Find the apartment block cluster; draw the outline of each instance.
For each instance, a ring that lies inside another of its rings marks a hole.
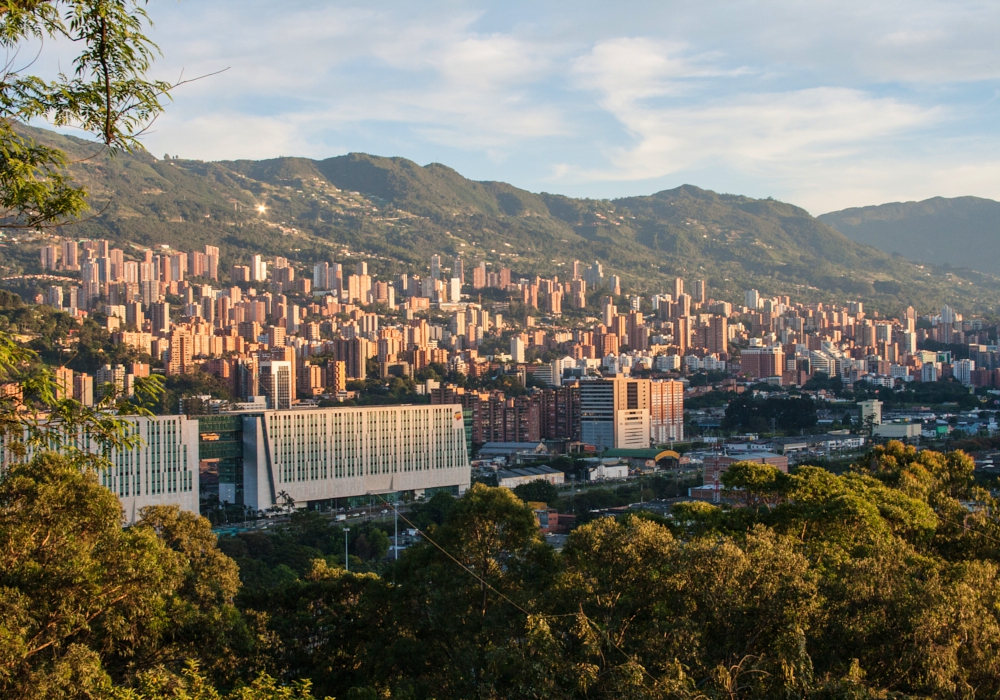
[[[621,447],[683,439],[683,374],[704,371],[721,373],[723,387],[736,389],[740,380],[800,385],[819,372],[853,382],[933,381],[951,376],[970,386],[1000,386],[1000,357],[981,321],[968,321],[946,306],[939,315],[918,318],[911,308],[894,320],[867,313],[862,304],[793,304],[788,296],[764,298],[755,290],[746,290],[743,306],[710,297],[704,280],[675,279],[667,293],[623,296],[621,278],[605,274],[601,264],[573,263],[567,277],[515,277],[510,269],[454,258],[449,269],[439,255],[431,256],[428,275],[401,274],[379,280],[366,262],[314,264],[311,277],[284,258],[252,255],[229,269],[229,283],[219,282],[219,249],[185,252],[163,247],[123,251],[104,241],[66,241],[41,249],[44,269],[80,272],[80,285],[54,285],[37,301],[102,320],[116,341],[149,355],[171,376],[199,370],[217,376],[245,404],[274,410],[306,405],[322,398],[347,398],[347,383],[377,373],[380,378],[411,377],[432,363],[472,379],[512,377],[529,392],[478,391],[430,381],[417,387],[437,404],[460,404],[470,414],[472,443],[554,441],[598,447]],[[65,376],[60,381],[81,400],[92,400],[102,385],[113,383],[127,392],[134,379],[150,372],[149,364],[104,367],[97,377]],[[952,360],[949,353],[917,349],[928,341],[967,345],[970,357]],[[614,398],[600,420],[592,419],[589,394],[605,390]],[[631,381],[625,394],[601,387]],[[516,320],[510,313],[511,302],[520,302]],[[620,425],[627,411],[639,411]]]
[[[930,382],[951,378],[971,387],[1000,387],[1000,356],[995,340],[990,339],[990,329],[979,319],[966,320],[947,305],[938,314],[919,317],[910,306],[897,318],[883,318],[877,313],[867,313],[862,302],[851,302],[844,306],[825,304],[791,304],[788,297],[762,299],[756,290],[747,290],[734,338],[746,345],[740,352],[738,372],[749,378],[787,385],[800,385],[819,372],[851,384],[860,381],[890,387],[900,382]],[[935,350],[920,349],[929,342],[961,347],[968,357],[955,358],[951,349]]]

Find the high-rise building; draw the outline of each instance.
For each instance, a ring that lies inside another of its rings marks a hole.
[[[644,323],[644,317],[642,313],[637,311],[630,311],[626,321],[626,332],[630,349],[634,351],[645,351],[649,349],[649,336],[648,331]]]
[[[760,306],[760,293],[755,289],[745,290],[745,306],[751,310],[757,310]]]
[[[313,288],[319,290],[325,290],[330,288],[329,284],[330,274],[330,267],[327,261],[314,265],[313,272]]]
[[[187,271],[187,254],[182,252],[177,252],[169,257],[170,281],[184,281]]]
[[[206,275],[207,259],[203,252],[193,251],[189,257],[190,269],[190,274],[195,277],[203,277]]]
[[[349,339],[337,339],[333,341],[334,351],[334,359],[345,362],[348,379],[364,379],[367,375],[367,360],[376,355],[376,344],[365,338],[358,337]]]
[[[252,275],[250,266],[238,265],[234,265],[231,269],[231,282],[234,284],[246,283],[252,281]]]
[[[782,346],[772,347],[750,347],[741,351],[741,371],[752,379],[764,379],[775,376],[781,376],[785,370],[785,355]]]
[[[267,279],[267,264],[262,255],[256,254],[252,256],[250,267],[250,282],[265,282]]]
[[[151,332],[155,335],[166,335],[170,329],[170,306],[169,302],[155,302],[150,305]]]
[[[485,262],[480,262],[473,270],[473,281],[472,285],[474,290],[478,290],[487,286],[487,276]]]
[[[706,337],[706,347],[709,353],[728,353],[728,319],[724,316],[713,316],[709,319]]]
[[[441,260],[440,255],[435,254],[431,256],[431,278],[435,280],[441,279]]]
[[[194,352],[194,339],[190,328],[183,326],[175,326],[169,335],[169,350],[166,370],[168,375],[179,375],[191,373],[195,369],[193,360]]]
[[[79,253],[79,249],[77,241],[71,240],[64,240],[62,243],[62,269],[69,271],[75,271],[80,269]]]
[[[692,291],[692,296],[695,302],[702,303],[707,302],[706,289],[706,284],[705,280],[698,280],[694,282],[694,287]]]
[[[94,405],[94,380],[93,376],[83,373],[84,374],[78,374],[73,377],[73,398],[85,406],[89,407]]]
[[[616,377],[606,379],[583,381],[580,385],[580,400],[581,440],[586,444],[595,446],[598,451],[614,448],[629,449],[647,449],[650,444],[650,380]]]
[[[64,367],[57,367],[54,372],[56,400],[62,400],[74,397],[74,370]]]
[[[334,393],[346,390],[347,375],[346,368],[346,363],[343,361],[329,360],[326,365],[325,385],[329,391]]]
[[[291,361],[283,360],[264,359],[260,363],[260,389],[267,398],[268,407],[272,409],[291,409],[293,387],[292,376],[293,369]]]
[[[510,346],[510,352],[513,363],[525,363],[525,343],[523,339],[518,336],[511,337]]]
[[[602,285],[604,277],[602,265],[599,261],[595,261],[593,265],[584,273],[584,279],[588,285],[594,288],[600,287]]]
[[[64,296],[63,287],[54,285],[49,287],[46,299],[48,305],[58,309],[62,309]]]
[[[107,364],[95,371],[94,378],[94,384],[100,397],[111,395],[121,396],[125,389],[126,370],[123,365],[115,365]]]
[[[56,270],[58,265],[59,248],[55,244],[41,247],[41,266],[43,270]]]
[[[958,359],[953,364],[953,373],[955,378],[961,383],[966,386],[970,386],[972,374],[976,368],[976,361],[969,359]]]
[[[206,258],[205,265],[205,276],[218,281],[219,248],[215,246],[206,245],[204,253]]]
[[[610,289],[613,296],[621,296],[622,292],[621,287],[621,281],[619,275],[610,275],[609,285]]]
[[[659,444],[683,440],[683,404],[684,388],[682,382],[668,380],[666,381],[652,381],[650,385],[650,414],[651,436],[654,443]]]
[[[673,298],[678,299],[684,292],[684,279],[677,277],[679,278],[675,278],[673,288]]]

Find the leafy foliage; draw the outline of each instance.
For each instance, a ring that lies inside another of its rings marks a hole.
[[[205,520],[170,509],[149,509],[136,527],[121,530],[115,497],[97,485],[94,475],[51,455],[17,467],[0,484],[0,587],[5,618],[0,695],[23,697],[99,695],[120,698],[308,698],[313,693],[341,697],[583,698],[590,697],[745,698],[980,698],[1000,693],[1000,611],[1000,523],[996,501],[973,485],[971,460],[962,453],[923,452],[892,442],[874,449],[843,476],[805,465],[792,475],[755,462],[732,465],[723,480],[739,507],[682,502],[665,518],[632,514],[595,520],[574,530],[561,555],[541,541],[531,512],[511,491],[476,485],[460,500],[441,493],[413,511],[427,537],[405,551],[397,564],[347,574],[340,558],[343,530],[319,513],[295,513],[285,527],[225,539],[222,550],[235,556],[245,585],[239,595],[234,563],[217,548]],[[27,653],[38,631],[44,651]],[[352,558],[363,547],[360,535],[351,542]]]
[[[0,91],[0,226],[8,228],[37,228],[52,225],[63,219],[76,217],[87,207],[85,190],[71,182],[65,153],[58,147],[42,144],[15,129],[16,124],[40,117],[50,117],[56,125],[74,125],[99,136],[103,145],[112,151],[136,149],[136,137],[162,110],[161,100],[166,97],[171,86],[163,81],[149,81],[145,77],[157,49],[143,33],[149,17],[138,0],[61,0],[54,2],[19,2],[6,5],[0,18],[0,42],[15,58],[7,65]],[[23,72],[17,65],[17,48],[29,40],[68,39],[81,47],[73,62],[73,74],[62,74],[50,82]]]
[[[811,398],[799,397],[778,397],[758,398],[748,391],[733,398],[728,405],[722,427],[728,430],[763,433],[770,432],[772,425],[779,430],[791,433],[813,429],[817,423],[817,411],[815,402]]]
[[[533,481],[516,487],[513,491],[515,495],[525,502],[540,502],[548,504],[554,503],[559,497],[558,489],[553,485],[545,481]]]

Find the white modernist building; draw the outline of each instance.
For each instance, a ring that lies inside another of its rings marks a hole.
[[[112,450],[108,456],[111,466],[99,473],[100,483],[116,494],[122,504],[125,524],[132,524],[138,519],[140,510],[146,506],[173,505],[195,513],[199,513],[199,441],[197,420],[181,415],[146,417],[122,417],[130,426],[131,435],[139,438],[137,446],[127,450]],[[51,445],[53,452],[72,448],[96,454],[103,452],[103,446],[87,434],[64,436],[58,443]]]
[[[197,420],[182,415],[127,418],[133,430],[141,439],[140,445],[131,450],[113,451],[110,456],[112,467],[100,475],[101,483],[118,495],[124,509],[126,524],[134,523],[141,508],[156,505],[176,505],[182,510],[199,513],[199,441]]]
[[[428,489],[450,488],[463,494],[472,480],[461,405],[412,405],[278,410],[243,414],[243,462],[244,504],[257,510],[264,510],[283,502],[285,494],[299,504],[380,493],[412,492],[419,497]]]

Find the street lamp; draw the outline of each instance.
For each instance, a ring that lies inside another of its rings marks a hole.
[[[349,571],[349,565],[348,542],[348,534],[350,530],[349,526],[344,528],[345,544],[345,571]]]

